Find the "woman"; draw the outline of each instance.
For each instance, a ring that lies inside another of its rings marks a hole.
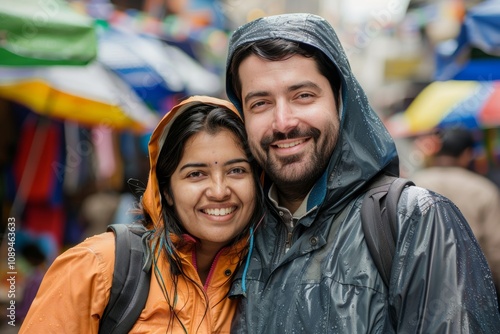
[[[129,333],[228,333],[236,304],[227,297],[231,281],[238,268],[246,259],[247,247],[251,233],[262,217],[262,196],[255,166],[249,154],[243,123],[230,103],[219,99],[204,97],[193,97],[176,106],[162,119],[152,135],[149,143],[150,165],[149,180],[141,201],[144,215],[143,223],[150,231],[147,237],[148,250],[153,255],[151,283],[146,306]],[[114,263],[114,235],[108,232],[90,238],[59,256],[49,269],[19,333],[98,333],[100,319],[109,299]]]

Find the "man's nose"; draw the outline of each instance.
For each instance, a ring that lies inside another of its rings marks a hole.
[[[284,133],[287,133],[298,125],[298,121],[292,107],[288,101],[282,100],[277,102],[274,114],[274,118],[272,126],[273,126],[273,131]]]

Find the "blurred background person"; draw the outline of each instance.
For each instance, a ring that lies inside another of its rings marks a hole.
[[[484,176],[470,169],[474,154],[475,139],[471,131],[461,126],[439,130],[437,137],[439,142],[437,151],[429,157],[426,167],[414,173],[411,179],[419,186],[430,189],[447,197],[456,204],[467,220],[481,247],[490,265],[498,295],[500,290],[500,193],[497,186],[490,180]]]

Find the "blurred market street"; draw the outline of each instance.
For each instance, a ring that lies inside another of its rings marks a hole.
[[[225,98],[225,66],[228,40],[233,30],[241,24],[261,16],[295,12],[309,12],[323,16],[337,29],[354,72],[372,104],[398,145],[402,176],[408,177],[424,167],[429,157],[436,152],[435,134],[441,129],[460,125],[472,131],[477,141],[470,169],[489,178],[500,187],[500,0],[310,0],[249,0],[1,0],[0,5],[0,147],[2,213],[0,255],[0,303],[4,310],[15,300],[15,327],[3,316],[0,328],[1,333],[16,333],[32,298],[40,278],[57,255],[88,237],[105,231],[108,224],[133,222],[137,217],[127,211],[134,208],[147,181],[149,166],[147,151],[149,136],[159,120],[174,105],[191,95],[208,95]],[[8,281],[14,275],[15,285]]]

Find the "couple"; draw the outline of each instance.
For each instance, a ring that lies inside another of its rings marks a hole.
[[[448,199],[418,187],[406,188],[398,204],[398,238],[389,287],[385,286],[367,248],[360,222],[360,208],[365,186],[380,173],[398,174],[398,159],[395,145],[372,108],[350,69],[344,52],[331,26],[323,18],[308,14],[289,14],[258,19],[240,27],[231,37],[226,75],[227,95],[237,108],[217,98],[193,97],[176,106],[160,123],[151,138],[149,147],[151,167],[148,183],[141,202],[144,212],[144,223],[151,228],[147,246],[154,256],[150,291],[146,305],[130,333],[496,333],[500,327],[500,318],[490,269],[467,223],[457,208]],[[114,262],[114,237],[110,232],[89,239],[60,256],[49,270],[20,333],[96,333],[109,293]],[[266,173],[261,183],[259,167]]]

